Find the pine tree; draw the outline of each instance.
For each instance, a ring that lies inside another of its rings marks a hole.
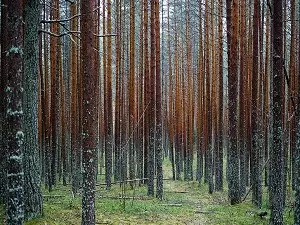
[[[284,167],[283,160],[283,120],[283,115],[282,117],[284,111],[283,106],[284,97],[282,95],[283,86],[284,82],[283,71],[283,26],[283,20],[282,0],[273,0],[272,25],[272,46],[273,50],[272,55],[273,55],[272,62],[273,69],[272,73],[273,93],[273,106],[272,110],[273,122],[273,134],[272,147],[270,153],[270,202],[271,214],[270,221],[272,225],[279,225],[283,224],[283,186],[284,176],[282,168]]]
[[[24,141],[24,178],[25,184],[24,188],[25,210],[25,219],[31,219],[42,215],[42,195],[40,185],[41,181],[40,166],[38,143],[38,99],[38,34],[39,12],[39,0],[25,0],[25,14],[24,19],[25,25],[24,32],[24,75],[24,92],[23,96],[24,104],[24,130],[25,134]]]
[[[1,8],[1,59],[0,92],[0,105],[3,107],[0,107],[0,162],[0,202],[5,203],[6,189],[6,148],[5,137],[6,133],[5,116],[5,110],[6,102],[5,97],[6,93],[5,92],[6,83],[7,77],[6,79],[7,74],[6,69],[7,69],[5,53],[2,49],[6,49],[6,39],[7,41],[6,35],[7,29],[6,31],[7,13],[7,7],[3,7],[6,5],[6,0],[2,0]]]
[[[23,84],[23,57],[24,53],[23,46],[23,1],[20,0],[16,1],[7,1],[7,24],[6,28],[7,32],[6,53],[6,63],[7,80],[5,91],[6,91],[6,107],[7,131],[6,136],[7,140],[7,199],[6,210],[7,212],[6,221],[8,225],[19,225],[24,223],[24,181],[23,158],[23,145],[24,141],[23,122],[24,117],[22,96],[24,91]]]
[[[231,33],[228,42],[228,58],[229,62],[228,71],[229,107],[229,137],[228,160],[228,180],[229,198],[232,205],[236,204],[240,202],[240,197],[239,174],[239,157],[237,145],[237,91],[238,69],[238,22],[239,16],[238,12],[239,6],[239,1],[233,0],[231,4],[229,0],[226,7],[230,7],[227,11],[228,15],[227,16],[229,26],[231,29],[227,31]],[[229,12],[231,16],[229,18]],[[232,6],[232,10],[230,9]]]
[[[93,12],[95,4],[95,0],[82,0],[81,5],[81,27],[82,37],[81,41],[82,51],[82,87],[85,91],[82,104],[83,108],[82,115],[82,132],[82,156],[83,178],[82,210],[82,225],[86,225],[95,224],[95,172],[96,150],[96,134],[97,108],[95,107],[97,99],[96,93],[93,89],[97,84],[97,80],[94,65],[94,60],[90,60],[90,55],[94,50],[95,37],[93,32],[94,28]]]

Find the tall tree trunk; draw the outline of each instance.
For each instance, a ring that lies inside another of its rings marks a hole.
[[[149,38],[148,31],[148,0],[143,0],[144,8],[144,20],[143,18],[144,25],[143,23],[144,31],[144,82],[144,108],[145,112],[144,121],[144,129],[143,133],[144,139],[144,147],[143,145],[144,151],[144,177],[148,179],[148,157],[149,137],[149,114],[150,116],[149,109],[150,101],[149,94],[149,81],[150,83],[149,74],[149,61],[148,40],[148,36]]]
[[[224,124],[223,119],[223,65],[223,13],[223,0],[219,0],[218,7],[218,51],[219,57],[218,55],[219,65],[219,74],[218,72],[219,80],[219,86],[218,107],[218,140],[216,160],[216,191],[220,191],[223,190],[223,145],[224,147],[223,140],[223,128]]]
[[[239,99],[239,140],[238,138],[239,144],[238,146],[240,150],[240,187],[241,195],[244,195],[246,192],[246,176],[245,171],[246,149],[245,136],[246,132],[245,121],[245,82],[246,78],[247,80],[246,66],[245,61],[246,63],[246,56],[245,58],[246,48],[246,16],[245,18],[246,10],[246,0],[242,0],[241,2],[240,11],[241,24],[239,37],[240,37],[240,68]]]
[[[231,32],[230,38],[228,41],[228,60],[229,58],[228,75],[229,111],[229,138],[228,161],[228,178],[229,198],[232,205],[236,204],[240,202],[240,197],[239,174],[239,155],[237,145],[237,97],[238,89],[237,91],[238,71],[238,26],[239,16],[238,12],[239,6],[239,0],[232,0],[232,7],[231,18],[232,19],[228,18],[229,27],[232,28],[227,32]],[[231,5],[227,5],[227,7],[231,7]]]
[[[105,180],[107,185],[107,189],[111,188],[112,167],[112,163],[113,141],[113,131],[112,110],[112,42],[111,37],[108,37],[107,40],[107,78],[106,82],[108,83],[103,84],[107,86],[106,93],[107,115],[107,129],[106,131],[107,133],[105,141],[106,141],[105,148]],[[107,33],[111,35],[112,29],[111,2],[111,0],[107,0]]]
[[[6,199],[5,200],[6,192],[6,145],[5,141],[6,131],[5,119],[6,103],[6,97],[5,99],[6,94],[5,90],[7,78],[7,73],[6,56],[5,58],[6,52],[4,51],[7,47],[6,44],[7,36],[6,38],[7,33],[6,26],[7,28],[6,22],[7,24],[7,7],[5,7],[7,3],[7,1],[6,0],[2,0],[1,9],[1,59],[0,92],[0,105],[2,106],[0,109],[0,181],[1,179],[0,188],[0,202],[4,203]]]
[[[81,41],[82,51],[82,67],[83,89],[85,93],[83,97],[83,126],[82,128],[83,132],[82,136],[83,152],[82,156],[83,170],[83,183],[82,206],[82,225],[86,225],[95,224],[95,171],[96,149],[96,141],[97,137],[96,133],[97,119],[97,108],[95,107],[97,99],[96,93],[93,89],[97,84],[97,74],[95,73],[94,60],[90,60],[90,55],[94,50],[94,43],[95,43],[93,31],[94,29],[93,10],[95,6],[95,0],[82,0],[81,5],[81,27],[82,37]]]
[[[155,115],[155,101],[155,83],[156,67],[155,63],[156,57],[156,45],[155,22],[155,8],[154,1],[151,1],[150,4],[150,39],[150,72],[149,76],[150,80],[150,86],[149,84],[150,90],[150,98],[149,113],[150,111],[149,118],[149,140],[148,163],[148,195],[153,197],[154,193],[154,185],[155,163]]]
[[[7,140],[7,188],[6,221],[8,225],[19,225],[24,223],[24,181],[23,158],[24,155],[23,150],[24,137],[23,126],[23,120],[24,116],[23,109],[23,103],[22,96],[24,91],[23,86],[23,56],[24,52],[23,47],[23,1],[17,1],[7,1],[7,25],[6,29],[7,33],[7,39],[5,53],[6,51],[5,61],[7,62],[4,66],[8,67],[4,69],[7,73],[6,98],[6,108],[7,130],[6,136]]]
[[[253,65],[252,76],[252,109],[251,113],[252,129],[252,157],[253,161],[252,168],[253,166],[252,175],[252,182],[253,188],[252,197],[252,201],[256,206],[260,208],[262,204],[262,192],[261,181],[262,177],[261,172],[261,163],[260,159],[261,155],[260,138],[260,130],[259,105],[260,107],[259,98],[260,100],[259,91],[259,87],[260,83],[259,78],[259,70],[258,72],[259,65],[258,61],[259,57],[259,15],[260,13],[259,0],[254,0],[254,4],[253,27],[253,62],[252,67]]]
[[[24,92],[23,96],[24,104],[24,130],[25,134],[24,143],[24,180],[25,218],[27,219],[31,219],[42,215],[42,195],[40,187],[41,180],[39,152],[38,145],[38,101],[38,34],[39,12],[39,1],[35,0],[25,0],[25,16],[24,20],[25,24],[24,43],[24,75]]]
[[[73,122],[71,124],[71,145],[72,153],[71,151],[72,173],[72,191],[76,194],[79,188],[80,184],[80,172],[81,168],[78,166],[81,158],[81,154],[78,142],[78,130],[79,132],[78,125],[78,109],[77,105],[78,105],[77,82],[77,49],[76,45],[77,43],[75,39],[71,44],[71,84],[72,88],[71,95],[71,118]],[[71,12],[70,10],[71,17],[76,15],[77,7],[74,2],[71,6]],[[72,30],[78,30],[78,22],[75,18],[71,23]]]
[[[282,19],[283,15],[282,4],[282,0],[273,0],[272,27],[272,41],[273,57],[272,61],[273,71],[272,77],[273,89],[273,106],[272,110],[273,118],[273,140],[272,147],[270,153],[270,202],[271,214],[270,221],[272,225],[279,225],[283,224],[283,187],[284,175],[282,169],[284,165],[283,160],[283,111],[284,113],[283,105],[284,97],[282,96],[284,84],[283,69],[283,33],[282,26],[283,22]]]
[[[155,141],[156,151],[156,155],[157,177],[157,198],[162,200],[163,194],[163,181],[162,160],[163,149],[162,136],[162,100],[161,85],[160,64],[160,23],[159,4],[159,0],[155,0],[154,5],[155,3],[155,20],[156,46],[156,101],[156,137]]]
[[[135,160],[134,156],[135,150],[134,131],[135,123],[134,125],[135,119],[135,105],[136,107],[135,100],[135,5],[134,0],[130,0],[130,51],[129,56],[130,54],[129,65],[129,80],[128,84],[129,90],[128,89],[129,96],[128,94],[129,100],[129,133],[130,137],[129,144],[129,176],[130,180],[134,179],[135,175]],[[133,183],[130,184],[133,185]]]
[[[300,225],[300,171],[300,122],[300,107],[299,109],[300,101],[300,52],[300,40],[299,40],[298,45],[298,51],[299,49],[298,56],[298,90],[297,103],[298,105],[296,113],[296,146],[295,159],[296,157],[295,164],[296,162],[295,168],[297,171],[295,181],[295,196],[294,215],[294,224],[296,225]],[[298,30],[299,34],[299,39],[300,39],[300,24],[299,22],[299,26]],[[300,6],[299,8],[299,13],[300,11]]]

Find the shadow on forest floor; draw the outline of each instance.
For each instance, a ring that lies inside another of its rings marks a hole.
[[[125,193],[122,198],[122,190],[119,184],[112,185],[110,192],[106,190],[104,185],[97,186],[96,195],[96,224],[171,224],[169,225],[182,224],[217,225],[238,225],[242,224],[261,225],[268,224],[269,212],[267,208],[267,201],[264,201],[263,208],[259,210],[252,206],[250,197],[247,198],[245,202],[234,206],[230,206],[227,200],[227,191],[214,193],[210,195],[206,184],[200,184],[195,181],[174,181],[167,178],[171,178],[170,163],[165,161],[164,164],[164,175],[167,180],[164,180],[164,199],[161,201],[147,196],[147,190],[146,186],[135,186],[132,190],[129,184],[126,186]],[[58,185],[50,194],[47,190],[43,189],[44,201],[44,217],[26,222],[26,225],[81,225],[81,194],[73,196],[71,192],[71,186],[66,186]],[[292,224],[293,214],[290,209],[286,209],[285,216],[285,224]],[[3,224],[4,212],[3,207],[0,206],[0,224]],[[268,215],[262,218],[257,215],[262,211],[267,211]],[[265,193],[264,200],[266,200],[267,193]],[[99,180],[103,182],[103,176]]]

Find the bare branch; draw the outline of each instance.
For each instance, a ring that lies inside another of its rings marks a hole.
[[[73,16],[72,17],[60,20],[41,20],[40,23],[56,23],[67,22],[81,16],[81,14],[77,14]]]
[[[94,36],[99,37],[106,37],[119,36],[116,34],[106,34],[100,35],[94,34]]]
[[[80,34],[80,31],[69,31],[64,33],[58,34],[48,31],[44,30],[39,30],[39,33],[44,33],[54,37],[61,37],[72,34]]]

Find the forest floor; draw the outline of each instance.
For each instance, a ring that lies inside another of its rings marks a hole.
[[[144,186],[135,186],[132,190],[129,184],[126,188],[125,193],[126,198],[122,198],[122,190],[119,184],[113,184],[111,190],[107,191],[104,184],[97,186],[96,195],[96,224],[168,224],[172,225],[179,224],[216,225],[249,225],[261,225],[268,224],[268,219],[270,214],[268,209],[267,192],[264,193],[264,203],[262,209],[258,209],[252,206],[251,201],[251,193],[243,203],[233,206],[229,205],[226,187],[223,192],[208,194],[208,186],[195,181],[175,181],[171,180],[170,162],[164,162],[164,175],[167,180],[164,180],[164,197],[162,201],[147,196],[147,188]],[[66,186],[58,185],[51,193],[43,189],[44,207],[44,216],[34,220],[26,222],[26,225],[80,225],[81,217],[81,195],[72,196],[71,186]],[[284,216],[285,224],[293,224],[293,213],[291,208],[287,207]],[[0,206],[0,224],[4,224],[4,216],[3,207]],[[257,215],[263,211],[267,211],[268,215],[262,218]]]

